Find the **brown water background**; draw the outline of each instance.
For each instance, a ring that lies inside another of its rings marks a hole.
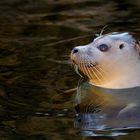
[[[74,128],[73,124],[75,114],[73,110],[73,105],[72,100],[74,92],[65,92],[76,87],[79,77],[75,73],[69,62],[69,55],[71,50],[74,46],[91,42],[95,36],[93,35],[100,33],[101,29],[106,25],[108,25],[106,32],[111,32],[126,31],[140,33],[140,2],[137,0],[114,0],[110,1],[106,0],[1,0],[0,3],[0,96],[1,94],[0,103],[0,139],[4,140],[75,140],[79,139],[122,140],[140,140],[140,130],[129,130],[129,134],[126,136],[110,137],[80,137],[78,134],[79,130]]]

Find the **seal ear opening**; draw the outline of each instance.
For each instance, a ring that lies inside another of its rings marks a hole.
[[[124,48],[124,44],[120,44],[119,48],[122,49]]]

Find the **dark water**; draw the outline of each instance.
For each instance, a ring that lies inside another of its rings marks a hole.
[[[79,136],[80,129],[74,128],[74,121],[75,113],[73,110],[74,106],[72,100],[74,93],[72,89],[76,87],[79,77],[75,73],[69,62],[69,55],[71,50],[74,46],[87,43],[93,41],[94,34],[99,33],[102,27],[109,24],[109,26],[106,32],[121,31],[140,32],[140,14],[139,16],[140,8],[140,2],[137,0],[114,0],[110,1],[102,0],[42,0],[35,1],[31,0],[4,0],[0,2],[0,97],[0,139],[7,140],[64,140],[62,139],[71,140],[83,139],[112,140],[136,140],[140,139],[140,131],[136,129],[131,129],[127,131],[128,135],[124,136],[108,137],[103,136],[99,137],[83,137]]]

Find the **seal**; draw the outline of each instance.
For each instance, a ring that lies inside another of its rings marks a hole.
[[[79,74],[82,75],[86,76],[91,84],[101,87],[106,88],[116,89],[129,88],[140,86],[140,46],[139,41],[136,40],[130,33],[126,32],[122,33],[114,32],[107,34],[98,36],[90,43],[86,45],[74,47],[72,51],[71,52],[71,60]]]

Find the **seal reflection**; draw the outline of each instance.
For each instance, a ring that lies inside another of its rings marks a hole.
[[[127,133],[122,133],[118,132],[119,129],[119,131],[128,129],[133,128],[140,128],[140,106],[139,102],[140,98],[139,91],[140,93],[140,87],[137,87],[125,89],[110,89],[98,87],[94,85],[89,84],[89,82],[84,82],[78,87],[77,92],[75,96],[75,104],[76,116],[75,120],[74,125],[76,128],[80,128],[82,131],[81,135],[98,135],[98,132],[100,133],[99,135],[123,135]],[[87,131],[90,130],[90,133]],[[116,132],[113,131],[118,131]]]

